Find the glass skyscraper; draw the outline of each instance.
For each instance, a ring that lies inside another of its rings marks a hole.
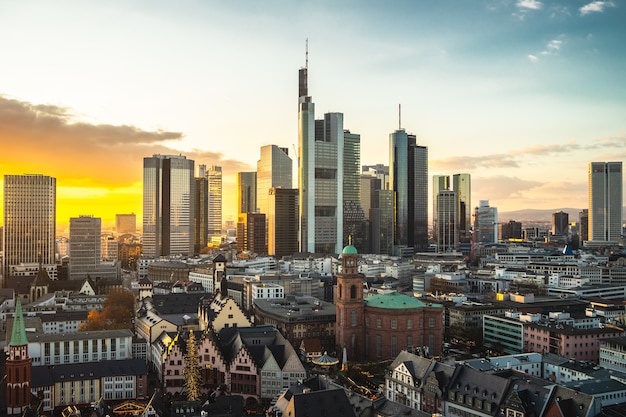
[[[30,263],[41,264],[45,267],[53,267],[55,263],[56,200],[56,178],[43,175],[4,175],[4,184],[3,268],[4,280],[8,278],[11,266]]]
[[[299,107],[298,116],[299,138],[299,163],[298,174],[299,192],[300,248],[301,252],[324,253],[340,253],[343,246],[343,154],[344,144],[343,113],[327,113],[322,120],[315,120],[315,106],[308,94],[307,77],[307,67],[299,70]]]
[[[143,175],[144,179],[143,206],[143,256],[152,258],[161,256],[180,255],[193,255],[194,249],[194,220],[193,216],[194,202],[194,161],[188,159],[184,156],[159,155],[144,158]]]
[[[257,163],[256,182],[257,180],[257,206],[260,212],[267,214],[269,213],[269,193],[271,188],[280,188],[291,189],[293,186],[293,163],[291,158],[288,154],[288,148],[280,147],[276,145],[268,145],[260,147],[260,158]]]
[[[411,247],[418,251],[422,251],[428,249],[428,152],[427,147],[417,145],[415,135],[409,134],[403,129],[399,129],[390,134],[390,185],[395,194],[395,212],[394,231],[395,245]]]
[[[592,242],[617,242],[620,238],[622,231],[622,206],[623,202],[622,187],[622,162],[590,162],[588,172],[588,239]]]
[[[238,213],[255,213],[257,209],[257,172],[251,171],[253,172],[237,172],[237,207]]]
[[[208,232],[209,238],[221,237],[222,233],[222,168],[219,166],[211,166],[207,173],[208,183]]]
[[[69,280],[85,279],[88,275],[95,273],[101,262],[101,218],[95,218],[91,216],[81,216],[74,218],[70,218],[70,228],[69,251],[70,258],[69,267]]]

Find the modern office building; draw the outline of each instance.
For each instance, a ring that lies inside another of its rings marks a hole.
[[[208,179],[206,176],[206,165],[202,164],[198,166],[198,172],[194,180],[194,209],[193,213],[194,219],[194,253],[198,253],[207,246],[208,242]]]
[[[194,220],[193,216],[194,202],[194,161],[180,155],[156,155],[144,158],[143,224],[143,256],[150,258],[174,255],[192,255],[194,251]]]
[[[499,235],[498,239],[502,241],[507,241],[511,239],[515,239],[519,240],[523,239],[522,223],[514,220],[509,220],[509,222],[500,224],[498,230]]]
[[[336,254],[341,251],[343,238],[343,160],[344,142],[343,113],[327,113],[322,120],[315,120],[315,106],[308,94],[308,65],[299,70],[299,107],[298,111],[299,143],[299,161],[298,174],[299,190],[300,248],[301,252]]]
[[[70,217],[70,225],[69,252],[70,258],[68,275],[70,280],[83,280],[91,273],[97,269],[101,262],[101,219],[91,216]]]
[[[256,205],[261,213],[268,214],[269,210],[269,190],[272,188],[280,188],[291,189],[293,186],[293,163],[291,158],[288,153],[288,148],[280,147],[276,145],[267,145],[260,148],[260,158],[257,162],[257,174],[256,178],[257,190]]]
[[[257,210],[257,172],[252,171],[250,172],[238,172],[236,181],[237,193],[237,207],[238,213],[255,213]]]
[[[247,252],[259,255],[263,255],[267,254],[266,239],[265,230],[266,232],[266,217],[264,213],[239,213],[238,217],[236,237],[237,241],[237,250],[240,252]]]
[[[447,191],[451,189],[450,181],[450,177],[447,175],[434,175],[433,178],[432,199],[433,203],[432,219],[433,231],[433,236],[436,241],[438,238],[438,199],[440,191]]]
[[[488,244],[497,242],[498,236],[498,228],[496,227],[498,223],[498,215],[497,208],[489,206],[489,200],[481,200],[478,207],[475,208],[474,231],[474,243]]]
[[[515,316],[508,314],[504,317],[497,315],[484,315],[482,324],[483,332],[483,344],[488,347],[494,350],[504,352],[508,354],[519,354],[524,352],[524,322],[519,320],[519,315]]]
[[[4,214],[3,237],[3,278],[5,283],[10,274],[11,267],[23,264],[39,264],[47,269],[55,266],[56,197],[56,178],[38,174],[26,175],[4,175]]]
[[[134,234],[137,232],[136,221],[136,216],[134,212],[129,214],[116,214],[116,231],[117,235],[130,234]]]
[[[551,231],[553,236],[567,236],[569,231],[569,214],[562,211],[559,211],[552,214],[552,229]]]
[[[581,241],[587,241],[589,236],[588,232],[589,228],[589,222],[588,209],[583,209],[583,210],[579,212],[580,233],[580,237]]]
[[[415,135],[409,134],[403,129],[399,129],[390,134],[390,187],[395,193],[395,207],[394,236],[396,245],[411,247],[418,251],[425,251],[428,245],[428,147],[417,145]]]
[[[208,194],[208,233],[209,239],[216,237],[221,237],[222,233],[222,167],[218,166],[211,166],[207,173],[209,191]]]
[[[457,210],[458,222],[459,238],[460,242],[469,242],[471,239],[471,217],[472,213],[471,196],[471,177],[469,173],[453,174],[453,181],[452,188],[457,194]]]
[[[269,193],[268,226],[268,255],[274,256],[278,258],[285,256],[290,256],[299,251],[298,242],[298,233],[299,229],[298,218],[298,190],[285,188],[270,188]]]
[[[438,252],[447,252],[454,251],[458,248],[459,244],[458,215],[458,195],[456,191],[444,190],[438,192],[436,201],[437,225],[436,238]]]
[[[622,189],[622,161],[618,162],[593,162],[589,163],[588,176],[588,240],[594,243],[613,242],[617,242],[621,236],[622,230],[622,206],[623,202]]]
[[[370,239],[369,222],[361,205],[360,136],[345,129],[344,136],[343,188],[343,231],[344,241],[351,235],[352,243],[360,252],[365,253],[370,251]]]

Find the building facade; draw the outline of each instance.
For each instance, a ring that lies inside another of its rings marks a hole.
[[[218,166],[211,166],[207,173],[209,191],[208,196],[208,231],[209,239],[221,237],[222,233],[222,167]]]
[[[130,234],[134,234],[137,232],[136,221],[136,216],[134,212],[129,214],[116,214],[116,231],[117,235]]]
[[[289,256],[299,251],[298,242],[298,232],[299,228],[298,217],[298,190],[286,188],[270,188],[269,193],[268,224],[268,255],[274,256],[278,258],[285,256]]]
[[[43,175],[4,175],[4,212],[3,235],[3,278],[6,282],[11,266],[23,264],[41,264],[46,267],[55,265],[56,202],[56,178]]]
[[[460,242],[469,242],[471,238],[471,217],[472,213],[471,196],[471,177],[469,173],[453,174],[453,189],[457,194],[457,212],[459,236]]]
[[[255,213],[257,210],[257,172],[251,171],[253,172],[237,172],[237,207],[238,213]]]
[[[622,234],[622,206],[623,202],[622,189],[622,161],[618,162],[590,162],[588,172],[588,239],[592,242],[617,242]]]
[[[288,153],[288,148],[282,147],[275,145],[267,145],[260,148],[260,158],[257,163],[256,181],[257,185],[257,206],[260,212],[268,215],[270,202],[270,188],[280,188],[291,189],[293,186],[292,160]]]
[[[97,270],[101,262],[101,219],[90,216],[81,216],[74,218],[70,218],[70,230],[69,253],[70,257],[69,268],[69,280],[80,280],[84,279],[91,273]]]
[[[395,241],[398,245],[411,247],[418,251],[425,251],[428,246],[428,151],[427,147],[417,145],[415,135],[409,134],[403,129],[399,129],[390,134],[390,187],[395,193],[395,205],[394,236]]]
[[[144,158],[143,179],[143,256],[151,258],[174,255],[192,255],[194,251],[194,221],[193,217],[194,199],[194,161],[188,159],[184,156],[168,155],[156,155]]]
[[[315,106],[308,94],[308,67],[299,70],[299,108],[298,112],[299,140],[299,158],[298,177],[299,189],[300,251],[314,253],[340,253],[343,237],[343,156],[344,144],[343,113],[327,113],[322,120],[315,120]]]
[[[458,214],[458,196],[456,191],[443,190],[438,192],[436,209],[437,213],[436,236],[437,234],[437,252],[448,252],[456,250],[459,245]]]
[[[198,168],[198,173],[194,180],[194,209],[193,213],[194,219],[194,253],[199,253],[208,243],[208,180],[206,176],[206,166],[201,164]]]

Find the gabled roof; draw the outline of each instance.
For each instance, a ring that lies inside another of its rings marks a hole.
[[[21,303],[21,299],[18,295],[16,298],[16,303],[13,324],[9,346],[23,346],[28,345],[28,340],[26,336],[24,320]]]

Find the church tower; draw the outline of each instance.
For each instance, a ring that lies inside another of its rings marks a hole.
[[[358,271],[358,253],[355,247],[350,244],[342,250],[342,272],[337,275],[337,284],[335,290],[336,320],[336,341],[338,355],[345,347],[349,361],[360,360],[364,358],[365,335],[364,328],[363,276]]]
[[[31,359],[28,354],[28,341],[26,337],[25,326],[20,297],[16,297],[16,304],[9,348],[9,353],[6,362],[6,397],[7,411],[8,415],[17,414],[21,415],[25,407],[30,405],[31,394],[30,390],[31,374]]]

